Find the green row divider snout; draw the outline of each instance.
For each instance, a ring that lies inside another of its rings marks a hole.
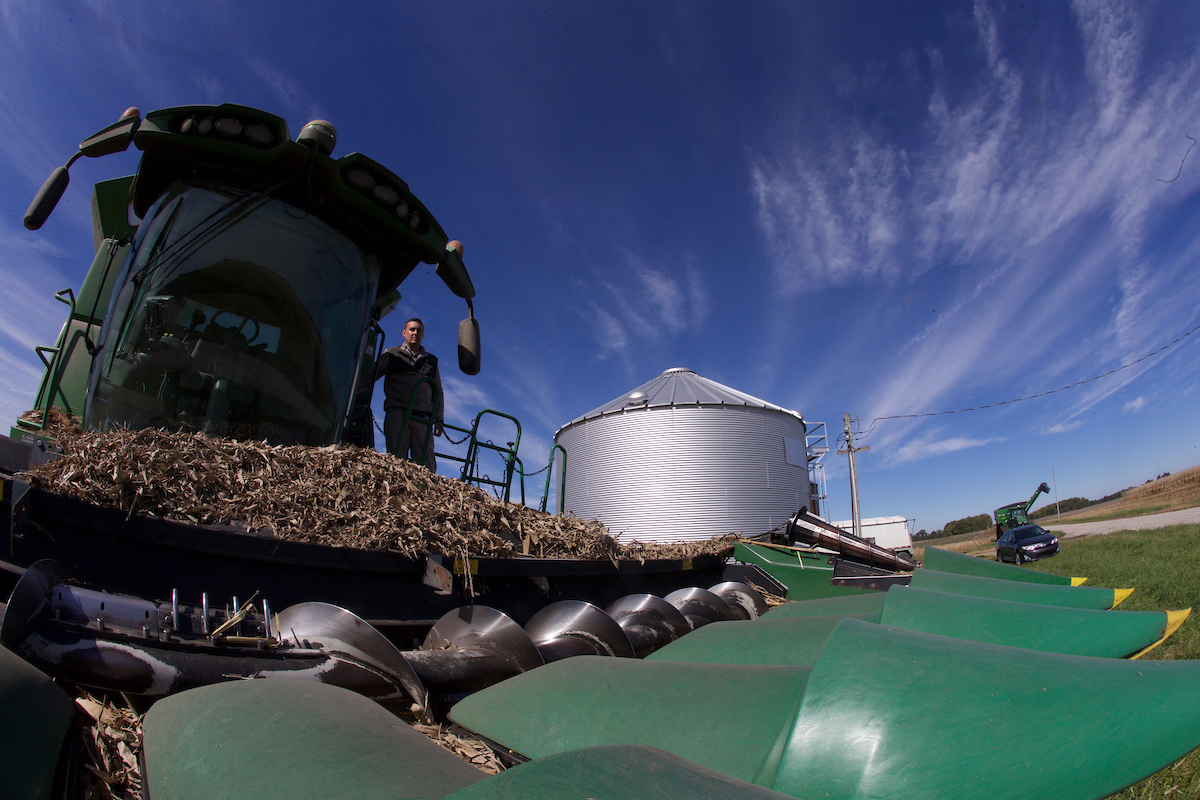
[[[943,572],[927,569],[917,569],[912,574],[911,587],[965,595],[1020,602],[1076,608],[1107,609],[1114,608],[1132,593],[1133,589],[1117,589],[1094,587],[1034,584],[1008,580]]]
[[[1038,571],[933,547],[925,547],[922,566],[927,569],[943,572],[994,578],[1022,582],[1069,586],[1080,586],[1088,579],[1081,577],[1068,577]]]

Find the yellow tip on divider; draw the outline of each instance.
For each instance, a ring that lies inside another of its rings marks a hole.
[[[1167,619],[1166,625],[1164,626],[1161,638],[1137,653],[1131,656],[1130,659],[1137,659],[1157,647],[1174,633],[1188,617],[1192,609],[1187,609],[1172,611],[1166,611]]]
[[[1071,577],[1071,586],[1079,586],[1084,584],[1089,579],[1086,577]]]
[[[1114,593],[1114,601],[1110,609],[1114,609],[1134,592],[1133,588],[1128,589],[1113,589]]]

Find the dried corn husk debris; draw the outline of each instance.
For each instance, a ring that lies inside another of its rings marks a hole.
[[[468,731],[450,723],[433,725],[425,724],[411,724],[413,729],[429,738],[440,746],[489,775],[497,774],[506,768],[487,745],[470,735]]]
[[[138,754],[142,746],[142,732],[140,719],[129,709],[93,696],[81,689],[75,701],[77,723],[82,735],[84,749],[90,761],[83,765],[93,780],[83,782],[89,785],[86,791],[87,798],[111,798],[115,800],[140,800],[143,796],[140,772],[138,768]]]
[[[201,524],[227,524],[261,535],[327,545],[389,550],[415,558],[429,553],[497,557],[521,555],[524,544],[532,556],[607,560],[693,557],[722,552],[733,546],[735,536],[676,545],[622,545],[599,522],[543,513],[519,504],[504,503],[477,488],[429,472],[422,467],[373,450],[349,446],[281,446],[149,429],[75,433],[64,423],[60,437],[65,452],[63,458],[31,469],[22,477],[41,488],[120,510]]]
[[[774,607],[789,602],[786,597],[774,594],[762,587],[752,581],[747,584],[759,593],[763,598],[768,607]]]
[[[41,410],[31,410],[21,414],[18,420],[18,425],[32,432],[36,430],[59,439],[69,439],[81,433],[81,422],[80,418],[67,414],[58,408],[51,408],[44,430],[41,428],[44,415]],[[29,423],[29,425],[21,425],[21,423]]]

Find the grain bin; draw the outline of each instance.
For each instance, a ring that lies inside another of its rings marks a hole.
[[[566,450],[566,508],[582,519],[600,519],[620,541],[664,542],[702,539],[730,533],[759,534],[785,523],[792,514],[809,503],[809,477],[802,415],[705,378],[686,368],[673,368],[645,384],[566,424],[555,433],[555,441]]]

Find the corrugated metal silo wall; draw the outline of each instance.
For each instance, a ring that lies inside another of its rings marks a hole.
[[[767,409],[729,406],[691,406],[642,409],[583,421],[561,432],[555,440],[567,450],[566,508],[582,519],[600,519],[622,541],[684,541],[734,533],[757,535],[780,525],[809,501],[808,468],[786,463],[784,436],[804,442],[804,426],[796,417]]]

